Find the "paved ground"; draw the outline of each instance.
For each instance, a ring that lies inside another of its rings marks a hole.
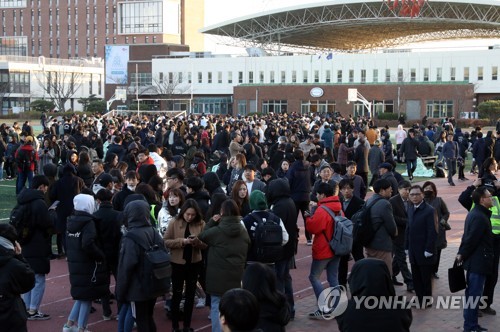
[[[452,266],[462,234],[466,211],[457,201],[458,196],[476,177],[467,174],[470,180],[463,182],[456,180],[457,187],[450,187],[445,179],[433,179],[438,188],[439,196],[443,197],[451,213],[450,222],[452,229],[447,232],[448,246],[442,253],[439,274],[441,278],[434,281],[433,290],[433,295],[449,295],[447,276],[447,269]],[[320,321],[310,320],[306,317],[308,313],[316,309],[316,302],[307,277],[311,260],[311,249],[305,245],[305,240],[302,235],[297,261],[297,269],[292,271],[296,305],[296,319],[287,326],[287,331],[316,331],[320,330],[338,331],[336,321]],[[69,293],[69,283],[66,260],[54,260],[52,264],[52,272],[48,275],[46,292],[41,310],[53,316],[49,321],[28,322],[29,331],[50,332],[61,330],[73,303]],[[413,322],[411,330],[420,332],[443,331],[461,331],[463,322],[461,310],[428,309],[426,310],[413,310]],[[117,321],[103,321],[101,316],[102,311],[99,305],[94,306],[99,310],[91,315],[88,328],[92,331],[97,332],[116,331]],[[209,309],[194,309],[194,314],[192,327],[199,331],[210,331],[210,321],[207,317]],[[165,316],[162,308],[163,304],[158,301],[155,312],[155,317],[159,331],[170,331],[170,322]],[[480,325],[487,327],[491,331],[500,331],[500,318],[496,316],[486,316],[480,319]],[[497,291],[493,307],[500,310],[500,297]],[[397,292],[402,295],[407,294],[404,287],[396,287]],[[460,291],[459,296],[464,294]]]

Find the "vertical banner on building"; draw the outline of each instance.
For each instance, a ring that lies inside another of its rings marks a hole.
[[[129,58],[129,46],[125,45],[105,45],[105,60],[106,80],[106,84],[111,84],[124,85],[128,84],[128,73],[127,69]]]

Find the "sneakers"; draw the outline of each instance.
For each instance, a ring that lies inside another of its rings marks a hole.
[[[315,312],[309,313],[308,317],[311,319],[320,320],[324,319],[328,319],[330,316],[329,314],[325,313],[319,309],[318,308]]]
[[[478,327],[471,330],[464,329],[464,332],[484,332],[489,330],[485,328],[478,325]]]
[[[62,331],[65,332],[78,332],[79,329],[78,328],[76,325],[69,326],[65,324]]]
[[[195,307],[199,309],[200,308],[204,308],[205,306],[205,298],[200,298],[202,297],[198,298],[198,300],[195,306]]]
[[[312,240],[307,240],[306,246],[307,245],[308,246],[312,246]]]
[[[114,317],[111,313],[109,316],[103,315],[102,316],[102,317],[104,321],[108,321],[115,320],[115,315]]]
[[[480,309],[481,312],[488,315],[496,315],[496,310],[495,310],[490,307],[487,307],[483,309]]]
[[[28,312],[28,317],[27,319],[32,321],[39,320],[47,320],[51,318],[50,315],[42,313],[43,312],[37,311],[35,313],[31,314]]]

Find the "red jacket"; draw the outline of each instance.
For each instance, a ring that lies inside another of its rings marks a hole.
[[[310,217],[306,217],[306,228],[308,232],[315,235],[313,240],[312,253],[313,259],[318,260],[326,259],[334,257],[334,254],[330,247],[328,242],[330,240],[334,230],[334,223],[332,218],[327,211],[320,207],[323,205],[327,206],[331,210],[342,215],[342,206],[338,196],[331,196],[325,198],[318,202],[318,206],[314,214]]]
[[[149,155],[145,160],[145,161],[141,163],[142,162],[137,163],[137,165],[136,172],[138,172],[140,167],[143,165],[154,165],[154,161]]]
[[[30,159],[32,160],[30,164],[30,171],[34,172],[36,168],[36,164],[39,159],[38,154],[35,150],[32,145],[28,144],[25,144],[20,147],[15,153],[15,158],[17,158],[19,151],[22,150],[27,154],[34,157]],[[19,166],[18,168],[18,172],[22,172],[23,171]]]

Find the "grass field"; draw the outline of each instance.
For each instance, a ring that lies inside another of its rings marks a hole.
[[[15,181],[4,181],[0,182],[0,222],[4,222],[8,221],[9,216],[12,209],[16,204]]]

